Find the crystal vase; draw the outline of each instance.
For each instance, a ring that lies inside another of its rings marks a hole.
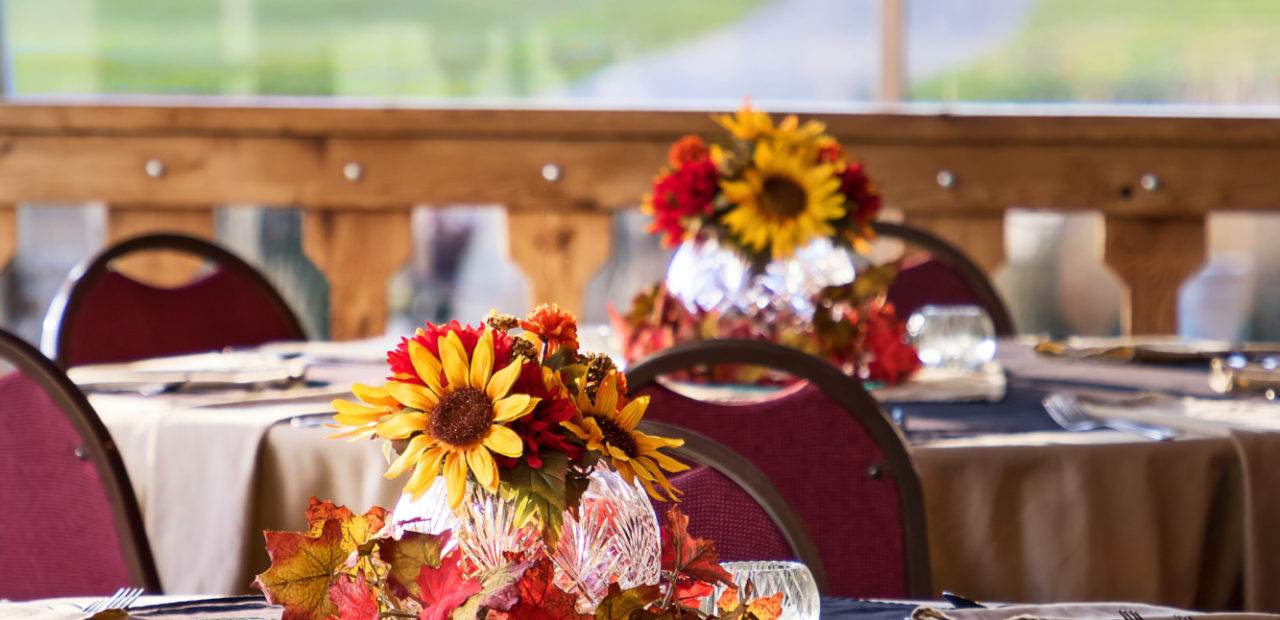
[[[581,500],[577,517],[566,511],[559,541],[555,549],[549,549],[543,543],[541,524],[534,521],[517,524],[515,504],[489,492],[470,481],[461,507],[455,511],[448,509],[444,477],[437,478],[430,489],[416,501],[403,495],[393,512],[394,520],[406,530],[435,534],[449,529],[454,534],[445,552],[456,548],[482,571],[507,564],[508,552],[532,561],[545,554],[554,563],[556,585],[564,591],[577,594],[579,611],[592,611],[607,592],[610,583],[617,582],[623,589],[659,582],[661,546],[657,517],[645,493],[637,484],[629,484],[602,461],[590,473],[590,483]]]
[[[758,316],[765,320],[772,320],[778,316],[793,316],[804,322],[811,320],[814,312],[812,300],[824,287],[842,285],[852,281],[855,276],[854,260],[848,249],[836,245],[826,238],[817,238],[799,249],[789,258],[772,260],[761,270],[753,270],[749,262],[736,250],[711,235],[683,242],[672,257],[665,280],[667,290],[693,312],[701,311]]]

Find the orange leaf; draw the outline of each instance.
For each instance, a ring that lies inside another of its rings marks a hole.
[[[782,615],[782,600],[784,595],[781,591],[771,596],[755,598],[747,608],[746,616],[755,620],[776,620]]]
[[[343,529],[341,521],[331,519],[323,522],[318,535],[290,532],[265,532],[266,547],[273,566],[258,576],[252,584],[265,592],[268,602],[286,607],[282,620],[321,620],[337,612],[337,607],[331,603],[328,596],[335,576],[348,559],[351,551],[343,548]]]
[[[343,545],[350,551],[358,548],[370,540],[384,527],[387,513],[385,509],[375,506],[363,515],[355,516],[351,510],[344,506],[336,506],[328,501],[321,502],[312,497],[306,513],[312,536],[318,535],[321,528],[330,520],[336,520],[342,522],[342,533]]]

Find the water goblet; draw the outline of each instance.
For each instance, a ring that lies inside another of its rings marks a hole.
[[[816,583],[811,573],[804,564],[792,561],[739,561],[721,563],[722,567],[732,575],[734,585],[739,588],[739,595],[744,596],[746,583],[752,583],[754,598],[771,596],[781,592],[783,596],[781,605],[783,610],[778,620],[817,620],[820,612],[820,598]],[[703,613],[715,613],[717,601],[728,587],[721,585],[702,604]]]
[[[925,305],[915,312],[907,319],[907,331],[910,341],[916,348],[921,363],[926,367],[974,372],[993,359],[996,345],[994,325],[988,314],[981,307],[972,305]]]

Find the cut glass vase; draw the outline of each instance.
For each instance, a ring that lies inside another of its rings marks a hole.
[[[559,542],[554,550],[544,546],[540,522],[516,523],[515,503],[488,492],[470,480],[461,508],[454,512],[447,507],[445,478],[439,476],[428,491],[415,501],[408,495],[402,496],[393,513],[394,520],[402,530],[436,534],[449,529],[454,534],[445,551],[460,548],[463,555],[482,572],[508,563],[507,554],[511,552],[526,560],[535,560],[545,554],[554,563],[556,584],[564,591],[576,594],[580,611],[591,612],[607,592],[610,583],[618,583],[622,589],[659,583],[662,545],[656,515],[646,493],[637,484],[629,484],[602,460],[591,472],[589,485],[581,500],[577,519],[566,510]]]

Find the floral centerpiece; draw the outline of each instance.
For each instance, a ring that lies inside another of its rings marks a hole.
[[[688,468],[662,451],[684,442],[636,431],[648,403],[647,397],[629,398],[625,378],[608,356],[579,352],[574,317],[554,306],[540,306],[523,319],[491,314],[483,326],[427,325],[387,354],[391,375],[382,386],[353,385],[358,402],[335,400],[337,437],[390,440],[400,455],[388,454],[387,478],[406,476],[404,507],[391,512],[377,507],[360,516],[330,503],[311,501],[307,533],[266,532],[272,566],[255,581],[272,602],[285,606],[285,620],[408,618],[626,618],[687,617],[715,583],[730,585],[728,574],[718,566],[712,544],[690,538],[678,510],[669,515],[666,536],[659,535],[654,509],[646,497],[676,499],[679,494],[664,474]],[[732,618],[769,618],[770,601],[734,594],[721,602]]]
[[[770,115],[747,105],[732,115],[712,115],[729,134],[726,142],[708,145],[698,136],[687,136],[675,143],[641,208],[653,218],[649,232],[661,234],[665,245],[679,245],[666,280],[640,293],[626,313],[613,313],[614,328],[622,335],[625,356],[631,360],[687,340],[731,337],[773,340],[827,359],[852,375],[877,382],[896,383],[910,376],[920,365],[913,348],[902,340],[906,330],[884,295],[897,273],[893,265],[867,269],[855,278],[852,253],[866,253],[874,236],[870,225],[881,208],[880,195],[861,162],[852,160],[818,120],[801,123],[793,115],[776,124]]]

